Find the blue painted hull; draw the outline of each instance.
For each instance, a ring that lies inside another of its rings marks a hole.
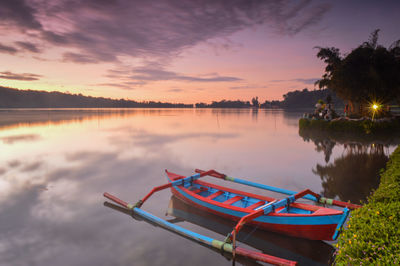
[[[292,236],[316,240],[334,240],[336,230],[341,227],[345,219],[346,213],[342,211],[334,210],[321,207],[313,206],[313,208],[318,210],[311,213],[311,211],[304,211],[304,213],[284,213],[285,209],[255,218],[250,224],[256,225],[262,228]],[[225,204],[222,202],[216,201],[192,192],[189,187],[178,185],[171,188],[173,194],[188,203],[196,207],[236,221],[253,211],[248,209]],[[228,192],[232,194],[231,198],[238,195],[247,195],[246,192],[235,191],[236,193]],[[195,181],[193,187],[198,188],[204,185],[205,182]],[[294,206],[304,206],[307,204],[301,204],[293,203]],[[212,184],[206,183],[207,185],[212,186]],[[223,188],[228,191],[230,188]],[[168,181],[172,181],[169,176]],[[221,187],[217,187],[221,190]]]

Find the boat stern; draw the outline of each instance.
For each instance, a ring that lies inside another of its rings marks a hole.
[[[342,228],[345,222],[346,221],[350,211],[349,210],[348,208],[344,208],[343,210],[343,214],[340,221],[339,222],[335,230],[334,234],[332,238],[334,240],[336,240],[339,235]]]

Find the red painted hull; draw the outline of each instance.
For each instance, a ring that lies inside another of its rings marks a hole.
[[[252,221],[248,224],[267,230],[295,237],[304,238],[314,240],[331,240],[337,226],[336,224],[324,225],[293,225],[277,224],[261,223]],[[217,215],[230,219],[234,221],[239,221],[240,217],[230,215],[220,212],[214,210],[198,204],[190,200],[184,196],[172,187],[171,190],[174,195],[180,199],[191,205],[195,207]]]

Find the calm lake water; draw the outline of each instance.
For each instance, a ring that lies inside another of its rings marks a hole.
[[[219,253],[144,222],[140,222],[104,204],[103,192],[110,192],[129,202],[136,202],[155,186],[166,183],[164,169],[184,175],[191,175],[194,169],[214,169],[229,175],[297,191],[307,188],[327,196],[357,203],[366,198],[379,183],[378,173],[396,146],[389,143],[358,143],[319,138],[304,138],[298,134],[298,119],[302,114],[277,110],[224,109],[97,109],[22,110],[0,110],[0,265],[231,265],[230,261]],[[304,265],[324,265],[331,261],[333,249],[329,243],[295,239],[245,227],[241,238],[243,247],[255,247],[267,253],[298,261]],[[142,208],[166,219],[174,219],[183,227],[222,240],[233,224],[206,213],[194,210],[171,196],[170,190],[155,194]],[[244,265],[259,265],[254,262],[241,260]],[[275,195],[262,191],[266,195]]]

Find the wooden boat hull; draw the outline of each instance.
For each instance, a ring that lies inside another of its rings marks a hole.
[[[298,203],[291,203],[288,211],[284,208],[278,209],[272,213],[258,217],[249,223],[255,226],[271,231],[287,235],[314,240],[333,240],[336,230],[339,230],[346,218],[343,211],[306,204]],[[197,208],[237,221],[244,216],[254,211],[250,206],[239,206],[239,201],[234,201],[240,198],[255,202],[253,201],[273,202],[273,198],[253,194],[224,187],[205,182],[198,180],[194,180],[191,186],[172,186],[171,190],[174,195],[180,199]],[[212,194],[217,193],[216,191],[222,191],[225,195],[229,194],[226,201],[222,200],[218,201],[218,197],[212,198]],[[182,176],[167,171],[168,181],[172,181]],[[211,194],[200,192],[196,194],[193,188],[196,190],[203,188],[207,188]]]

